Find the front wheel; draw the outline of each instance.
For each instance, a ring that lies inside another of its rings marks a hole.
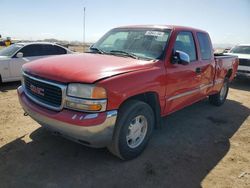
[[[210,95],[209,98],[210,103],[217,106],[221,106],[225,101],[227,97],[229,89],[229,83],[228,79],[225,79],[225,80],[221,89],[220,92],[213,95]]]
[[[141,154],[145,148],[150,138],[154,125],[154,113],[149,105],[141,101],[134,100],[130,100],[123,105],[119,111],[118,117],[113,137],[112,144],[108,147],[109,151],[120,158],[124,160],[129,160],[134,158]]]

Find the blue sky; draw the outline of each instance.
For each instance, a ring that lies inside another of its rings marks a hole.
[[[21,39],[34,39],[55,38],[65,40],[77,40],[82,41],[83,37],[83,7],[86,6],[86,41],[93,42],[95,41],[111,28],[122,25],[141,24],[169,24],[191,26],[206,30],[210,33],[213,43],[229,43],[233,44],[242,43],[250,43],[250,0],[156,0],[152,1],[138,0],[69,0],[0,0],[1,11],[0,32],[4,37],[9,36]]]

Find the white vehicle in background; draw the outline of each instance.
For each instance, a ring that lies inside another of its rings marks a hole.
[[[225,54],[234,55],[238,56],[239,60],[239,64],[237,72],[237,76],[240,77],[246,77],[250,78],[250,44],[241,44],[234,47],[227,53]]]
[[[62,46],[53,43],[43,42],[35,42],[31,43],[17,43],[10,46],[1,50],[0,51],[0,83],[2,82],[6,82],[17,81],[21,80],[21,71],[22,65],[26,63],[37,59],[42,58],[53,55],[71,54],[73,52],[66,48]]]

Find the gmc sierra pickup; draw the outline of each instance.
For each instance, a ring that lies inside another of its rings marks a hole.
[[[135,158],[145,149],[153,130],[161,125],[161,118],[207,97],[212,104],[219,106],[225,102],[227,95],[230,81],[234,78],[238,64],[238,58],[233,56],[214,56],[209,34],[204,31],[187,27],[175,26],[129,26],[112,29],[90,48],[89,52],[83,54],[65,55],[37,60],[22,67],[23,77],[22,85],[18,89],[19,101],[26,113],[44,127],[58,134],[82,144],[92,147],[106,147],[114,154],[120,158],[126,160]]]

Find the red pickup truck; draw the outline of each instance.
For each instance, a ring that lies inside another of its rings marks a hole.
[[[212,104],[219,106],[225,102],[227,95],[230,81],[234,78],[238,64],[238,57],[214,55],[209,35],[206,31],[180,26],[128,26],[113,29],[106,34],[96,43],[90,49],[87,53],[81,54],[66,55],[38,60],[23,66],[23,78],[22,85],[18,89],[19,100],[26,113],[44,127],[58,134],[82,144],[92,147],[107,147],[114,154],[120,158],[126,160],[135,158],[144,150],[150,138],[153,129],[161,126],[161,118],[207,97]]]

